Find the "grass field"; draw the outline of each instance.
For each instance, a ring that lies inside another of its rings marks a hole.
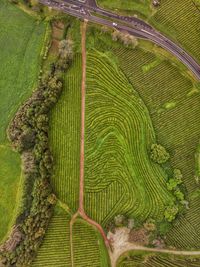
[[[149,0],[128,0],[124,1],[118,0],[97,0],[98,5],[105,8],[117,11],[124,12],[132,14],[138,14],[141,16],[143,16],[148,17],[151,13],[151,4],[150,6],[151,1]]]
[[[4,0],[0,0],[0,56],[1,60],[0,69],[0,150],[0,186],[1,190],[0,197],[0,242],[6,234],[13,221],[13,212],[16,207],[17,190],[20,179],[20,160],[18,155],[12,151],[6,139],[6,129],[12,117],[20,105],[30,94],[37,79],[37,75],[40,68],[40,53],[42,49],[45,31],[46,27],[43,23],[39,23],[34,19],[20,10],[15,6]]]
[[[170,267],[199,267],[200,263],[200,258],[198,257],[186,256],[181,256],[165,254],[157,253],[134,252],[133,252],[131,252],[126,255],[124,255],[119,259],[117,267]]]
[[[20,166],[20,157],[7,146],[0,145],[0,164],[1,168],[0,173],[0,216],[1,214],[0,221],[0,240],[2,240],[9,229],[12,225],[13,211],[15,209],[16,205],[15,201],[17,193],[17,189],[21,171]]]
[[[87,79],[86,102],[85,167],[85,208],[87,213],[94,219],[104,225],[117,214],[125,213],[143,220],[148,217],[153,217],[158,220],[162,218],[162,213],[165,205],[171,200],[171,196],[167,190],[165,185],[166,175],[158,165],[151,162],[148,156],[148,150],[152,143],[155,143],[155,133],[147,110],[144,104],[126,78],[116,65],[106,53],[91,52],[87,58]]]
[[[52,112],[50,128],[50,135],[51,143],[55,164],[55,170],[54,175],[52,178],[52,184],[58,198],[62,201],[68,204],[69,207],[74,211],[76,211],[78,207],[79,193],[79,159],[80,137],[80,108],[81,92],[80,88],[81,82],[81,56],[77,55],[74,60],[71,68],[68,72],[65,78],[65,84],[63,93],[58,103]]]

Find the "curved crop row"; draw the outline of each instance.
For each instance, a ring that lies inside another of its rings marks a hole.
[[[180,169],[183,175],[184,183],[189,194],[189,209],[185,214],[185,218],[181,218],[169,234],[166,242],[177,247],[200,247],[200,226],[199,219],[200,215],[199,196],[195,199],[190,199],[193,192],[198,188],[195,179],[195,154],[200,138],[200,122],[199,118],[200,110],[200,95],[198,90],[193,94],[189,94],[194,88],[194,84],[187,78],[182,75],[177,67],[172,65],[169,61],[165,60],[147,73],[143,72],[142,67],[147,64],[155,60],[155,55],[138,48],[133,51],[128,49],[114,49],[114,51],[119,57],[120,66],[142,98],[149,110],[159,143],[163,144],[171,154],[171,162],[173,167]],[[171,109],[163,109],[164,104],[174,102],[176,106]]]
[[[171,196],[166,189],[165,183],[166,175],[158,165],[151,162],[148,156],[148,150],[151,144],[155,142],[155,137],[154,132],[148,112],[144,104],[127,80],[124,75],[101,54],[96,52],[88,54],[87,69],[86,115],[86,137],[85,182],[85,207],[86,211],[91,217],[104,225],[115,215],[121,213],[126,213],[144,219],[148,217],[162,218],[162,212],[166,204],[171,200]]]

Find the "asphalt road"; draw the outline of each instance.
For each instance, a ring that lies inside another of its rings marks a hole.
[[[43,4],[73,16],[77,17],[81,19],[86,19],[92,22],[110,27],[115,28],[120,31],[128,32],[130,34],[138,38],[147,39],[153,42],[167,50],[177,57],[184,64],[191,70],[198,80],[200,80],[200,65],[196,62],[194,58],[185,51],[177,44],[165,36],[160,33],[148,24],[142,20],[135,17],[125,16],[119,15],[103,9],[98,7],[95,0],[39,0],[39,2]]]

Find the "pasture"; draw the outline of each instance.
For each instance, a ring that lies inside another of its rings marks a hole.
[[[3,0],[0,3],[0,56],[1,60],[0,69],[0,144],[0,182],[1,186],[0,203],[0,242],[14,222],[14,217],[17,207],[16,202],[20,201],[17,197],[17,189],[20,182],[20,175],[21,171],[20,164],[20,159],[18,155],[12,151],[6,137],[6,130],[11,119],[21,104],[30,94],[37,80],[37,76],[40,68],[40,55],[43,45],[45,31],[46,27],[44,23],[40,23],[14,6],[7,1]]]
[[[152,143],[156,143],[156,138],[153,126],[147,109],[142,100],[122,72],[119,70],[118,65],[113,63],[110,54],[108,58],[107,53],[93,52],[89,52],[87,59],[87,79],[86,102],[85,151],[85,207],[86,211],[92,218],[100,223],[104,226],[117,214],[127,214],[143,221],[149,216],[158,220],[162,220],[164,207],[173,199],[171,195],[166,188],[166,174],[158,164],[154,164],[148,157],[148,151]]]
[[[138,14],[141,16],[148,17],[151,13],[151,4],[150,6],[151,1],[149,0],[128,0],[124,1],[118,0],[97,0],[98,5],[104,8],[110,9],[113,11],[125,12],[131,14]]]

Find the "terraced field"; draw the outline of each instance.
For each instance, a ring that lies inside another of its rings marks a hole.
[[[168,255],[156,253],[152,254],[147,253],[135,252],[131,252],[128,257],[124,256],[119,260],[118,267],[170,267],[185,267],[183,266],[192,267],[199,267],[200,263],[200,258],[190,257],[191,256],[186,257],[180,256]]]
[[[200,247],[200,240],[199,236],[200,226],[199,219],[200,214],[199,201],[199,197],[192,200],[190,198],[193,192],[197,189],[197,185],[195,181],[195,153],[199,142],[200,134],[200,122],[199,117],[200,111],[200,107],[199,103],[200,99],[199,89],[195,87],[191,80],[181,75],[178,69],[166,60],[163,61],[148,72],[144,74],[143,66],[149,64],[155,60],[155,57],[152,53],[146,52],[138,48],[134,51],[126,49],[114,49],[120,60],[120,65],[123,71],[141,96],[149,110],[159,143],[161,143],[165,146],[172,156],[171,161],[173,167],[182,170],[184,182],[189,194],[190,208],[187,212],[185,217],[177,222],[177,224],[169,234],[168,239],[169,244],[179,247]]]
[[[80,122],[81,92],[80,88],[81,80],[81,59],[80,55],[77,55],[74,60],[71,68],[65,78],[65,83],[64,90],[60,99],[52,113],[50,135],[53,154],[55,162],[55,170],[54,175],[52,178],[52,184],[58,198],[62,201],[68,204],[71,209],[75,212],[78,208],[79,188],[79,160],[80,138]]]
[[[78,267],[92,266],[93,267],[108,267],[108,255],[103,242],[102,238],[97,231],[85,222],[81,220],[77,220],[74,225],[73,230],[73,237],[74,259],[74,265]]]
[[[12,225],[15,216],[14,211],[16,207],[17,189],[20,181],[21,169],[19,155],[11,150],[10,146],[6,138],[6,132],[9,122],[16,111],[21,104],[30,94],[37,80],[37,76],[40,68],[41,52],[43,47],[46,27],[44,23],[38,22],[33,18],[23,12],[15,6],[10,4],[8,0],[0,0],[0,56],[1,60],[0,69],[0,148],[0,181],[0,238],[0,243]]]
[[[153,127],[146,107],[124,75],[104,54],[91,52],[87,58],[87,82],[86,105],[86,117],[85,154],[85,208],[87,213],[94,219],[104,225],[117,214],[125,213],[143,220],[148,217],[154,217],[158,220],[162,218],[162,212],[166,204],[171,200],[171,196],[167,190],[165,184],[166,174],[158,165],[151,162],[148,156],[148,150],[151,144],[156,142]]]
[[[69,228],[69,222],[70,218],[66,213],[63,213],[59,214],[55,214],[52,218],[44,240],[36,258],[32,265],[34,267],[67,267],[71,267],[70,243]]]

